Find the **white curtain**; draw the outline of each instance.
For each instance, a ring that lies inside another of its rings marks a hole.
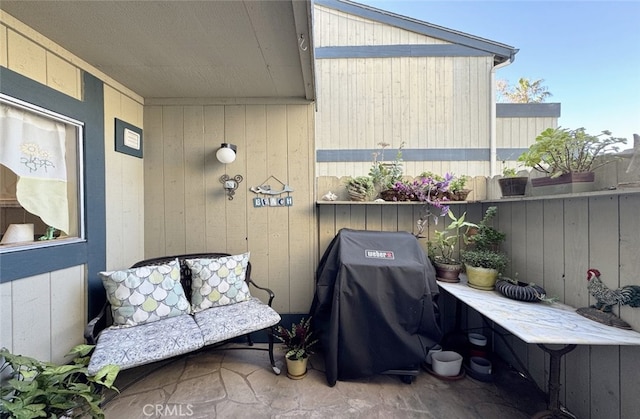
[[[65,158],[65,124],[4,104],[0,104],[0,162],[11,170],[18,176],[16,198],[24,209],[38,216],[47,224],[65,233],[69,231],[69,206],[67,196],[67,173]]]

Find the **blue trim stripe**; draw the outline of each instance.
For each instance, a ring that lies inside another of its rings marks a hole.
[[[474,148],[458,149],[451,148],[447,149],[402,149],[402,161],[490,161],[490,149],[486,148]],[[324,149],[316,151],[316,160],[318,163],[335,162],[371,162],[373,159],[373,154],[380,150],[372,149],[351,149],[347,150],[331,149]],[[501,148],[497,149],[497,160],[514,160],[528,148]]]
[[[427,45],[391,45],[369,46],[348,46],[320,47],[315,49],[315,59],[360,58],[377,58],[400,57],[457,57],[480,56],[491,56],[488,52],[475,49],[460,45],[450,44],[431,44]]]

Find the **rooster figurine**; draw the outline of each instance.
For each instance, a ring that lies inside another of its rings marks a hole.
[[[588,290],[591,295],[596,298],[597,303],[591,306],[592,307],[606,313],[610,313],[615,304],[628,305],[631,307],[640,307],[640,286],[634,285],[627,285],[615,290],[609,289],[600,279],[601,273],[596,269],[589,269],[587,273]]]

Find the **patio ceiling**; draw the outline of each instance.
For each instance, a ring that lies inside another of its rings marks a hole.
[[[260,1],[250,0],[218,1],[25,1],[1,0],[1,9],[32,28],[145,98],[293,98],[314,99],[313,65],[312,46],[310,42],[310,0],[282,0]]]

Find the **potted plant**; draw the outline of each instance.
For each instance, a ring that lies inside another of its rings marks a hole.
[[[590,135],[582,128],[571,130],[559,127],[545,129],[536,139],[529,149],[519,156],[518,161],[548,176],[532,179],[533,193],[537,195],[553,193],[560,193],[583,192],[593,190],[594,186],[594,170],[608,162],[598,158],[609,152],[617,152],[620,144],[626,144],[626,139],[613,137],[610,131],[604,131],[598,135]]]
[[[371,196],[374,190],[373,182],[371,178],[367,176],[359,176],[355,177],[351,177],[347,180],[346,185],[347,191],[351,200],[354,201],[364,201],[368,200]]]
[[[462,252],[461,259],[465,266],[469,286],[479,289],[488,290],[493,289],[498,276],[504,269],[508,262],[507,256],[499,250],[499,245],[505,238],[505,234],[492,226],[493,220],[497,213],[497,207],[491,205],[486,211],[474,234],[467,239],[471,249]]]
[[[502,196],[506,197],[511,196],[524,196],[526,192],[526,188],[528,181],[528,176],[517,176],[516,168],[509,168],[505,167],[503,170],[503,177],[498,180],[502,195]]]
[[[487,249],[483,250],[464,250],[461,257],[464,264],[467,275],[468,285],[474,288],[484,290],[493,290],[498,276],[504,269],[508,262],[507,256],[501,252]]]
[[[448,193],[451,181],[454,179],[454,174],[446,173],[444,177],[429,171],[421,173],[418,177],[425,185],[432,199],[449,200]]]
[[[292,379],[303,379],[307,372],[307,364],[309,356],[313,354],[313,349],[319,340],[312,339],[311,322],[311,317],[306,319],[302,318],[299,323],[293,323],[290,329],[285,328],[279,324],[274,333],[275,338],[282,342],[285,348],[285,357],[287,365],[287,376]]]
[[[463,175],[461,176],[453,176],[453,177],[449,184],[449,198],[454,201],[464,201],[472,190],[465,187],[470,178],[469,176]]]
[[[373,162],[369,172],[369,176],[373,182],[374,188],[380,194],[383,199],[388,200],[382,194],[383,191],[391,190],[396,183],[402,180],[403,167],[402,166],[402,150],[405,142],[401,143],[396,153],[395,159],[390,163],[384,163],[384,149],[390,145],[387,143],[381,142],[379,144],[381,148],[379,152],[373,153]]]
[[[5,348],[0,349],[0,374],[3,378],[0,395],[0,417],[32,418],[39,417],[82,417],[105,418],[100,404],[103,400],[103,389],[117,390],[113,385],[120,368],[113,365],[104,366],[96,375],[89,375],[87,368],[90,359],[89,354],[93,349],[93,345],[78,345],[69,352],[68,356],[73,356],[72,363],[65,365],[43,362],[25,356],[12,354]]]
[[[435,231],[434,238],[427,242],[428,255],[436,271],[436,279],[445,282],[459,282],[459,274],[462,269],[462,262],[456,258],[455,249],[460,240],[465,241],[469,230],[478,226],[465,220],[466,212],[457,218],[449,208],[446,215],[452,220],[443,230]]]

